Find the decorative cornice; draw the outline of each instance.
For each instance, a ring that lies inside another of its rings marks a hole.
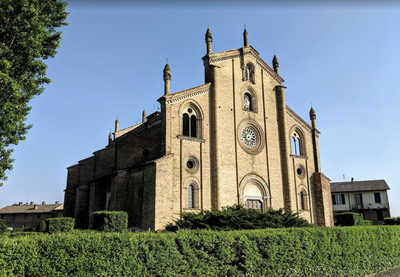
[[[175,103],[191,98],[208,93],[209,91],[210,93],[210,87],[211,83],[206,83],[208,84],[201,85],[193,88],[178,92],[165,96],[164,96],[157,100],[160,101],[160,102],[164,100],[166,104],[171,104]]]

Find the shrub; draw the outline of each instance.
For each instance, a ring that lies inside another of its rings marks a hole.
[[[22,232],[22,228],[13,228],[13,232],[12,230],[13,233]]]
[[[390,218],[384,218],[384,225],[400,225],[400,217],[392,217]]]
[[[202,211],[199,213],[184,212],[180,214],[181,218],[172,223],[168,224],[164,229],[171,232],[175,232],[180,229],[189,229],[193,230],[200,229],[205,229],[223,231],[274,228],[303,227],[309,227],[313,226],[306,220],[299,217],[297,213],[289,212],[284,212],[283,209],[276,210],[270,209],[268,211],[264,212],[254,209],[246,209],[242,205],[224,207],[222,211],[218,210]]]
[[[7,228],[3,228],[5,229],[0,229],[0,235],[3,234],[9,234],[10,232],[11,231]]]
[[[127,230],[128,222],[128,216],[126,212],[120,211],[99,211],[93,213],[93,229],[106,232],[121,232]]]
[[[41,232],[45,232],[46,230],[46,225],[45,221],[41,221],[39,224],[39,228],[38,231]]]
[[[50,233],[61,232],[69,232],[73,230],[75,220],[74,219],[74,218],[65,217],[62,217],[58,218],[52,218],[46,219],[46,231]]]
[[[0,219],[0,230],[3,229],[7,228],[7,226],[5,224],[3,219]]]
[[[336,223],[337,225],[344,226],[355,226],[372,225],[372,221],[370,225],[368,222],[364,222],[364,218],[363,218],[362,214],[350,212],[346,212],[344,213],[340,213],[335,215]]]
[[[35,231],[35,228],[33,227],[26,227],[25,229],[24,227],[24,232],[31,232]]]

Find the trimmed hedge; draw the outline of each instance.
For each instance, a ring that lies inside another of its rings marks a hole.
[[[384,218],[384,225],[400,225],[400,217],[392,217],[390,218]]]
[[[126,231],[128,226],[128,216],[126,212],[120,211],[99,211],[93,213],[93,229],[100,231],[109,232],[119,232]]]
[[[359,213],[347,212],[343,213],[340,213],[335,215],[336,222],[335,225],[344,226],[370,226],[372,225],[372,221],[368,220],[364,220],[363,215]]]
[[[75,231],[68,233],[45,234],[37,233],[37,236],[30,236],[10,238],[6,236],[0,240],[0,276],[182,276],[347,276],[363,276],[400,265],[400,226],[386,226],[360,226],[341,228],[294,228],[220,232],[212,231],[185,231],[157,233],[144,232],[140,233],[103,233],[92,231]]]
[[[65,217],[61,217],[59,218],[50,218],[46,219],[46,232],[52,233],[59,232],[69,232],[73,230],[74,226],[74,222],[75,222],[74,218]]]
[[[8,227],[6,226],[3,219],[0,219],[0,229],[4,229]]]
[[[41,232],[45,232],[46,230],[46,225],[45,221],[40,221],[38,231]]]

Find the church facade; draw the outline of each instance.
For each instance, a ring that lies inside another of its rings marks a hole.
[[[92,212],[102,210],[127,211],[129,218],[129,227],[144,229],[161,229],[184,211],[198,211],[238,204],[262,210],[283,208],[296,212],[311,223],[321,226],[333,226],[333,219],[331,201],[330,181],[321,171],[318,141],[320,132],[316,129],[316,113],[312,107],[310,111],[310,125],[286,105],[283,78],[278,74],[279,64],[275,55],[272,62],[272,68],[259,57],[259,53],[249,44],[247,30],[243,34],[244,46],[238,49],[212,53],[212,34],[208,28],[205,38],[207,53],[203,58],[205,74],[205,84],[175,93],[170,93],[171,70],[168,64],[163,68],[164,94],[158,100],[162,110],[146,117],[143,112],[142,123],[120,130],[117,119],[114,133],[110,136],[108,146],[95,152],[89,157],[68,168],[67,184],[64,202],[64,216],[75,217],[77,228],[89,228],[92,224]]]

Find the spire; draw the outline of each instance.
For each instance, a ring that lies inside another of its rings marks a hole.
[[[171,74],[171,70],[168,63],[168,59],[163,71],[164,89],[164,95],[169,95],[170,91],[170,86]]]
[[[146,122],[146,114],[145,110],[143,110],[142,115],[142,123]]]
[[[277,58],[275,54],[272,61],[274,71],[277,73],[278,73],[279,63]]]
[[[112,141],[112,134],[110,130],[109,137],[109,145]]]
[[[208,28],[205,35],[205,40],[207,47],[207,54],[211,54],[212,50],[211,46],[212,44],[212,35],[210,29]]]
[[[312,128],[315,129],[316,127],[316,113],[314,109],[313,108],[312,106],[309,113],[310,117],[310,119],[312,123]]]
[[[115,132],[118,132],[119,128],[119,123],[118,119],[116,119],[115,124]]]
[[[248,34],[246,28],[246,26],[245,26],[243,34],[244,44],[245,47],[248,46]]]

